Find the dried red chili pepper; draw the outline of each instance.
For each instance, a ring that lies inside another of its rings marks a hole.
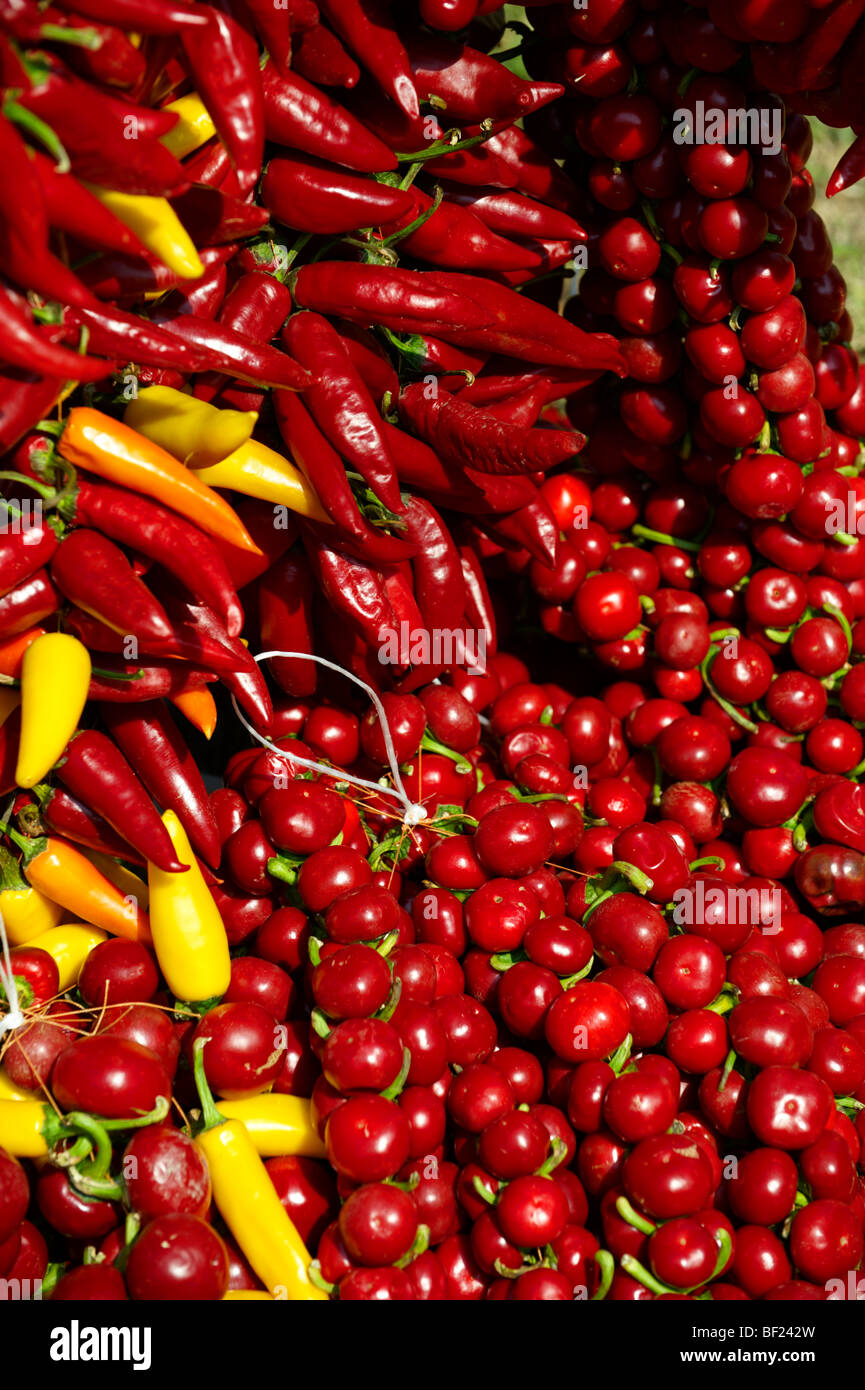
[[[549,470],[577,454],[585,442],[585,437],[576,433],[522,427],[503,423],[467,402],[442,392],[432,393],[424,383],[415,383],[404,390],[399,401],[400,414],[418,434],[449,462],[457,466],[470,466],[481,472],[496,474],[523,474]]]
[[[262,71],[266,131],[269,140],[305,154],[317,156],[357,171],[371,173],[396,169],[396,155],[343,107],[294,72],[278,72],[273,64],[267,63]]]
[[[293,651],[311,654],[314,650],[312,624],[313,576],[303,553],[295,549],[276,562],[260,579],[257,591],[259,632],[264,649]],[[314,694],[317,686],[317,668],[315,662],[279,657],[268,660],[268,668],[277,685],[288,694],[301,698]]]

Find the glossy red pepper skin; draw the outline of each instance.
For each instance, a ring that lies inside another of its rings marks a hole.
[[[206,24],[206,17],[193,7],[176,3],[172,0],[76,0],[72,7],[77,14],[102,22],[111,23],[138,33],[173,36],[178,29],[201,28]]]
[[[218,679],[215,673],[201,670],[187,661],[142,657],[134,661],[125,660],[112,653],[100,658],[99,667],[95,669],[89,687],[88,699],[122,705],[131,705],[173,697],[214,682]]]
[[[265,137],[264,107],[259,70],[259,50],[253,36],[231,15],[207,6],[205,27],[181,31],[185,52],[196,87],[207,107],[219,135],[231,155],[241,196],[250,195],[260,177]]]
[[[5,527],[0,533],[0,595],[5,595],[29,578],[39,569],[48,564],[58,549],[59,543],[56,531],[37,514],[31,515],[24,511],[16,517],[14,510],[8,512],[0,501],[0,519]]]
[[[419,116],[419,103],[408,54],[395,29],[389,7],[380,0],[322,0],[319,7],[332,26],[390,99],[412,120]]]
[[[314,650],[312,619],[314,584],[311,570],[303,552],[295,548],[276,562],[260,579],[257,590],[259,633],[263,649],[292,651],[311,654]],[[317,667],[315,662],[279,657],[268,660],[268,669],[279,687],[289,695],[304,698],[313,694],[317,686]]]
[[[558,240],[581,242],[586,240],[587,234],[580,224],[569,214],[512,190],[491,193],[486,190],[471,191],[455,189],[448,192],[446,199],[468,208],[493,231],[504,237],[518,237],[536,240]]]
[[[431,394],[423,383],[414,383],[403,391],[399,403],[401,417],[438,453],[455,467],[470,466],[481,472],[496,474],[525,474],[549,470],[580,452],[586,437],[570,432],[529,428],[500,422],[488,413],[445,393]]]
[[[361,515],[353,496],[342,461],[296,394],[277,392],[273,398],[278,428],[295,462],[315,490],[324,508],[334,523],[334,529],[339,534],[328,541],[338,549],[342,547],[371,563],[394,563],[412,556],[413,547],[404,541],[374,530]]]
[[[0,599],[0,640],[14,636],[40,624],[43,620],[59,610],[60,596],[46,569],[40,569]]]
[[[322,528],[313,528],[306,524],[303,529],[303,538],[309,563],[316,581],[334,612],[347,622],[358,636],[374,650],[379,646],[381,632],[394,627],[394,616],[380,576],[368,563],[339,553],[322,540]]]
[[[290,290],[274,276],[261,269],[245,272],[235,283],[224,300],[218,315],[220,327],[242,334],[258,343],[268,343],[278,332],[291,310],[292,302]],[[240,409],[260,409],[264,396],[234,383],[234,376],[213,373],[198,377],[193,392],[200,400],[212,401],[218,394],[225,405]]]
[[[83,528],[71,531],[60,546],[51,563],[52,578],[68,599],[119,632],[154,643],[169,640],[172,635],[171,626],[162,607],[135,573],[122,551],[112,541],[95,531]]]
[[[323,24],[318,24],[297,36],[292,42],[291,64],[296,72],[316,86],[337,86],[347,88],[355,87],[360,79],[360,69],[335,34]]]
[[[89,245],[102,249],[137,255],[144,255],[144,248],[137,236],[71,173],[59,173],[53,161],[38,151],[32,150],[30,154],[34,169],[39,179],[50,224]]]
[[[496,127],[504,128],[562,95],[565,89],[558,84],[525,81],[517,77],[493,57],[464,45],[415,30],[408,40],[407,47],[418,96],[427,102],[432,96],[445,102],[448,122],[457,125],[467,134],[473,134],[482,121],[491,120]]]
[[[380,402],[388,392],[395,398],[399,391],[399,379],[389,358],[381,345],[371,332],[345,320],[338,320],[336,325],[344,345],[356,368],[375,400]]]
[[[530,269],[540,266],[541,258],[535,251],[512,242],[494,232],[468,208],[456,203],[443,201],[434,209],[433,199],[418,188],[414,188],[414,205],[409,213],[382,228],[385,235],[390,236],[423,215],[428,214],[419,227],[400,239],[399,245],[415,259],[452,269],[483,273]]]
[[[60,836],[84,847],[133,864],[142,864],[146,861],[136,852],[126,839],[115,832],[111,826],[61,787],[51,787],[46,791],[39,809],[40,817],[45,826]]]
[[[143,658],[169,657],[187,661],[198,668],[214,670],[218,675],[232,659],[224,647],[181,624],[175,624],[170,639],[151,644],[144,640],[138,642],[139,651]],[[127,651],[126,638],[96,618],[73,606],[64,611],[64,623],[92,653],[109,653],[124,657]]]
[[[865,134],[860,134],[842,156],[831,176],[827,188],[827,196],[831,198],[860,181],[865,175]]]
[[[319,12],[312,0],[287,0],[276,10],[271,0],[247,0],[247,8],[264,47],[280,71],[287,71],[291,66],[294,36],[303,34],[317,25],[319,21]]]
[[[272,63],[267,63],[262,71],[266,131],[268,139],[303,154],[317,156],[356,171],[370,173],[392,170],[398,165],[395,154],[342,106],[294,72],[278,72]]]
[[[70,793],[104,820],[145,859],[167,872],[182,872],[184,867],[177,858],[169,835],[156,809],[133,770],[110,738],[94,729],[77,733],[70,742],[56,768],[56,774]]]
[[[221,851],[218,832],[202,778],[195,761],[164,703],[160,700],[141,704],[129,709],[115,704],[100,706],[100,715],[108,730],[156,802],[164,808],[174,810],[186,830],[197,853],[215,870],[219,864]]]
[[[548,206],[566,211],[574,205],[577,191],[573,182],[553,159],[518,126],[513,125],[491,137],[487,147],[510,171],[514,187],[520,192]]]
[[[142,553],[160,565],[216,611],[230,636],[236,637],[243,627],[243,611],[222,556],[214,542],[194,525],[153,500],[108,484],[93,482],[79,475],[75,494],[68,512],[80,525],[94,528],[116,541]]]
[[[303,390],[310,382],[309,374],[288,356],[267,344],[263,344],[243,334],[207,319],[189,313],[170,318],[156,317],[157,323],[173,335],[194,346],[206,350],[212,358],[211,366],[253,384],[288,390]]]
[[[389,224],[410,213],[414,205],[414,198],[411,192],[351,174],[313,159],[286,155],[274,158],[268,164],[261,186],[261,197],[276,219],[295,230],[335,236],[364,228]]]
[[[81,267],[81,278],[100,299],[132,302],[147,294],[158,294],[175,288],[181,283],[187,292],[195,285],[152,257],[144,258],[117,253],[103,256]],[[233,243],[227,246],[205,247],[200,250],[199,257],[207,273],[214,265],[229,262],[239,248]]]
[[[291,316],[283,330],[282,339],[289,352],[315,378],[304,394],[304,404],[329,442],[343,457],[348,467],[360,473],[373,492],[391,511],[402,512],[402,505],[397,478],[382,422],[374,402],[334,327],[320,315],[306,311]]]
[[[66,61],[78,74],[99,85],[129,89],[141,82],[146,72],[146,61],[143,53],[120,28],[111,23],[103,23],[63,11],[52,5],[46,5],[42,11],[42,23],[60,24],[74,30],[86,29],[95,34],[97,41],[94,47],[69,44],[65,51]]]
[[[558,527],[553,514],[545,500],[539,494],[532,502],[512,513],[492,520],[481,519],[476,523],[496,539],[501,538],[503,544],[511,543],[528,550],[533,559],[537,559],[540,563],[554,567],[556,562],[558,541]]]
[[[228,194],[225,190],[198,183],[172,199],[172,206],[197,247],[221,244],[228,242],[243,240],[256,234],[269,221],[267,209]]]
[[[169,592],[167,586],[161,585],[158,591],[167,613],[177,629],[181,628],[196,636],[209,648],[217,648],[219,656],[208,663],[258,727],[267,728],[273,713],[270,696],[261,670],[240,638],[231,638],[210,608],[203,604],[185,599]]]
[[[473,547],[467,543],[460,543],[459,551],[465,586],[465,611],[468,624],[483,636],[486,656],[494,655],[497,649],[497,626],[493,604],[479,558]]]
[[[114,363],[93,357],[81,356],[54,342],[48,334],[43,335],[33,323],[25,300],[4,285],[0,285],[0,361],[16,368],[59,378],[65,381],[98,381],[111,373]]]
[[[328,315],[337,315],[363,325],[378,324],[400,333],[433,333],[443,337],[481,332],[494,324],[496,315],[471,296],[470,287],[479,282],[470,276],[456,277],[468,283],[463,287],[449,288],[430,272],[425,273],[381,266],[360,266],[346,262],[322,262],[303,266],[293,278],[293,292],[297,305]]]
[[[62,395],[66,384],[64,379],[45,375],[39,375],[14,368],[0,369],[0,454],[9,450],[41,420],[48,415]]]
[[[405,510],[406,534],[416,545],[417,553],[412,562],[415,595],[426,627],[459,628],[464,623],[465,589],[458,551],[447,526],[431,503],[423,497],[412,496],[408,501]]]
[[[207,369],[211,365],[212,357],[207,351],[183,341],[149,321],[110,304],[102,304],[96,301],[96,307],[67,310],[63,321],[72,329],[87,328],[88,344],[93,352],[110,354],[120,360],[176,370],[186,374]]]

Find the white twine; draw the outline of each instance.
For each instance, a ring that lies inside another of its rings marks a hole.
[[[290,748],[280,747],[258,732],[240,710],[236,697],[232,695],[232,704],[237,717],[254,739],[264,747],[300,766],[341,782],[346,782],[377,794],[394,797],[403,807],[403,823],[410,828],[427,819],[428,811],[422,804],[411,801],[401,777],[387,717],[382,703],[374,689],[361,679],[341,666],[325,658],[309,653],[278,651],[266,651],[253,656],[256,663],[273,658],[298,659],[312,661],[344,676],[362,689],[370,696],[380,720],[384,742],[394,786],[389,787],[360,778],[332,766],[302,758],[292,753]]]
[[[3,985],[9,1009],[7,1013],[0,1018],[0,1034],[17,1028],[24,1024],[25,1018],[21,1010],[19,997],[12,966],[9,945],[3,916],[0,911],[0,941],[3,959],[0,965],[0,981]]]

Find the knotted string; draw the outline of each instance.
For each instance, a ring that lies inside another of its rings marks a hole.
[[[354,674],[330,660],[313,654],[272,650],[254,655],[256,663],[273,658],[312,661],[344,676],[365,691],[372,700],[380,721],[387,756],[394,787],[389,787],[360,778],[332,766],[302,758],[279,746],[257,731],[240,710],[236,697],[232,695],[232,704],[237,717],[254,739],[264,747],[302,767],[381,795],[393,796],[403,807],[403,823],[410,828],[427,819],[428,811],[422,804],[411,801],[401,777],[387,717],[382,702],[373,688]]]

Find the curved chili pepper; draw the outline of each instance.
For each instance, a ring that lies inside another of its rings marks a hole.
[[[319,161],[280,155],[269,162],[261,186],[261,196],[277,221],[296,230],[334,236],[364,228],[397,223],[403,216],[410,220],[416,197],[411,192],[350,174]]]
[[[212,737],[218,723],[218,713],[215,701],[208,687],[203,686],[197,689],[181,691],[169,697],[170,701],[199,732],[209,741]]]
[[[322,540],[320,530],[304,525],[303,538],[309,563],[318,584],[333,610],[348,622],[357,635],[373,649],[377,649],[381,631],[394,628],[394,615],[380,575],[366,563],[333,550]]]
[[[505,127],[563,95],[565,89],[558,83],[530,82],[519,78],[495,58],[479,51],[421,31],[413,31],[406,43],[417,92],[423,101],[433,98],[445,103],[448,121],[461,127],[464,133],[474,133],[474,127],[490,119],[496,126]]]
[[[182,282],[163,299],[160,305],[160,312],[171,320],[183,315],[209,320],[216,317],[225,297],[228,283],[228,273],[225,265],[218,265],[207,269],[203,275],[188,287]]]
[[[247,0],[247,6],[262,44],[278,68],[283,71],[290,67],[293,53],[293,36],[295,32],[302,32],[318,23],[319,15],[317,7],[311,0],[286,0],[277,10],[271,0]]]
[[[501,422],[531,428],[537,421],[546,403],[549,392],[549,383],[542,377],[537,377],[512,395],[487,402],[484,407],[485,412]],[[461,399],[468,400],[464,392]],[[477,404],[472,399],[470,404]]]
[[[497,312],[482,305],[479,295],[473,297],[472,286],[481,282],[470,276],[446,277],[429,272],[418,272],[382,266],[321,261],[301,267],[293,278],[293,293],[297,304],[326,315],[337,315],[361,324],[380,324],[398,333],[433,332],[441,336],[478,334],[496,324]],[[458,285],[451,289],[441,281],[450,278],[466,281],[465,292]],[[553,314],[556,323],[563,322]]]
[[[22,878],[17,862],[5,847],[0,847],[0,908],[9,943],[14,946],[29,944],[31,940],[54,927],[62,920],[63,910],[60,906],[41,894]]]
[[[158,324],[185,341],[207,350],[219,362],[212,364],[219,370],[227,371],[241,380],[284,390],[302,390],[310,384],[311,378],[308,373],[288,356],[276,349],[210,320],[191,315],[182,315],[171,319],[158,314],[155,319]]]
[[[185,53],[196,86],[212,116],[216,129],[232,158],[241,195],[251,193],[260,176],[265,137],[264,110],[260,76],[258,47],[252,35],[229,14],[209,6],[197,11],[206,15],[205,27],[180,31]]]
[[[117,482],[166,504],[206,531],[242,549],[256,553],[257,549],[229,505],[174,458],[122,423],[89,407],[77,407],[71,411],[58,444],[58,452],[70,462],[111,482]]]
[[[586,241],[587,233],[575,219],[566,213],[512,190],[493,193],[483,190],[472,192],[456,189],[446,192],[445,201],[451,201],[468,208],[493,231],[505,237],[518,237],[534,240],[558,240],[579,242]]]
[[[74,32],[83,31],[90,41],[82,45],[73,42],[70,34],[66,54],[67,63],[80,75],[97,84],[130,88],[142,81],[146,72],[146,62],[144,54],[123,31],[112,23],[101,23],[69,13],[49,4],[41,8],[43,26],[57,25]]]
[[[172,636],[171,626],[162,607],[139,578],[119,547],[96,531],[81,528],[70,531],[52,560],[51,569],[52,578],[68,599],[118,632],[138,637],[151,643],[167,642]]]
[[[40,799],[39,815],[49,831],[86,849],[137,864],[144,862],[125,838],[115,832],[110,825],[60,787],[37,788]]]
[[[389,391],[394,399],[399,391],[399,379],[389,358],[375,337],[371,332],[342,319],[336,323],[342,342],[356,369],[375,399],[379,402]]]
[[[95,20],[102,21],[143,34],[164,35],[173,36],[178,29],[201,28],[206,24],[207,20],[200,10],[178,3],[174,0],[76,0],[68,6],[79,14]]]
[[[414,188],[414,205],[410,213],[381,229],[388,237],[426,213],[430,214],[415,230],[400,238],[400,245],[414,258],[450,268],[482,272],[505,271],[532,268],[541,264],[541,258],[532,250],[509,241],[490,230],[472,211],[455,203],[442,201],[436,208],[433,199],[419,189]]]
[[[293,307],[289,288],[274,276],[262,270],[256,269],[243,274],[226,297],[218,316],[219,324],[259,343],[268,343],[279,330]],[[239,388],[233,388],[234,376],[212,373],[198,379],[193,392],[199,400],[211,401],[227,387],[236,395]],[[263,397],[239,408],[260,409]],[[244,393],[248,402],[252,393]]]
[[[33,324],[26,306],[26,302],[4,285],[0,284],[0,361],[28,372],[37,372],[67,381],[96,381],[108,376],[113,368],[113,363],[77,354],[41,335]]]
[[[63,323],[72,328],[86,328],[88,333],[88,345],[93,351],[115,355],[119,360],[176,369],[187,374],[211,366],[212,359],[209,354],[181,341],[144,318],[129,313],[113,305],[100,303],[97,307],[66,310]]]
[[[26,631],[60,609],[60,595],[50,579],[47,570],[41,569],[0,599],[0,639],[6,639]]]
[[[0,500],[0,517],[4,526],[0,533],[0,596],[8,593],[49,562],[57,550],[59,543],[57,533],[50,524],[44,523],[38,514],[32,518],[22,512],[16,517],[14,510]]]
[[[311,485],[346,546],[371,563],[392,563],[410,557],[414,549],[404,541],[374,530],[361,515],[354,498],[341,460],[296,394],[279,392],[274,395],[275,413],[279,430],[299,468]],[[336,544],[336,540],[328,538],[328,544]]]
[[[494,607],[486,582],[481,563],[473,547],[466,542],[459,545],[460,558],[465,586],[465,608],[467,621],[484,637],[486,656],[495,655],[497,648],[497,626]]]
[[[540,494],[533,501],[523,508],[508,515],[494,518],[478,518],[476,524],[495,539],[502,538],[502,544],[517,546],[526,550],[541,563],[554,568],[556,562],[559,534],[558,526],[549,506]]]
[[[66,380],[48,375],[38,375],[11,367],[5,370],[0,366],[0,454],[12,449],[39,421],[49,414],[62,395],[66,387]]]
[[[96,483],[78,476],[74,495],[64,511],[81,525],[91,527],[143,554],[160,564],[191,591],[213,607],[231,636],[238,636],[243,624],[243,612],[223,558],[211,539],[201,530],[168,509],[149,499],[107,484]]]
[[[106,654],[100,657],[99,667],[91,677],[88,699],[124,705],[171,698],[188,690],[199,688],[218,679],[215,673],[198,669],[188,662],[166,658],[161,660],[145,657],[135,660],[125,660],[113,654]]]
[[[138,898],[128,895],[119,889],[83,854],[70,843],[55,837],[42,837],[26,842],[11,831],[9,836],[24,850],[23,873],[30,884],[74,915],[110,934],[149,943],[151,939],[149,919]]]
[[[182,873],[186,867],[179,859],[162,821],[134,771],[111,740],[96,730],[78,732],[70,741],[56,767],[56,774],[70,793],[104,820],[144,858],[168,873]]]
[[[461,570],[459,553],[446,525],[433,506],[424,498],[412,496],[405,507],[406,535],[416,544],[417,552],[412,562],[415,592],[425,626],[455,629],[463,624],[465,603],[465,588]]]
[[[275,506],[258,499],[243,497],[237,502],[237,512],[258,546],[260,553],[255,557],[232,548],[231,553],[225,547],[225,559],[233,582],[239,591],[264,573],[283,554],[294,545],[299,535],[295,514],[281,506],[276,511]]]
[[[493,136],[483,148],[496,156],[510,170],[516,189],[544,204],[567,212],[574,204],[577,193],[576,186],[556,162],[517,125],[511,125]]]
[[[176,812],[198,854],[215,870],[219,865],[221,850],[218,832],[202,778],[195,761],[163,701],[152,701],[127,709],[114,705],[100,705],[100,718],[158,805]]]
[[[158,295],[175,288],[182,282],[186,291],[193,289],[195,281],[190,281],[151,256],[145,258],[116,253],[104,256],[80,266],[80,277],[100,299],[134,301],[146,295]],[[203,247],[199,253],[205,274],[214,266],[229,261],[238,251],[235,243],[225,246]]]
[[[412,120],[419,115],[419,102],[408,54],[396,32],[387,6],[380,0],[320,0],[319,7],[332,26],[376,81],[384,93]]]
[[[326,1157],[325,1146],[310,1118],[310,1107],[307,1100],[298,1096],[276,1093],[263,1093],[259,1095],[233,1100],[220,1100],[221,1111],[227,1118],[242,1122],[257,1153],[263,1157],[293,1155],[321,1158]]]
[[[196,246],[211,245],[245,239],[259,231],[269,220],[267,210],[229,195],[223,190],[199,182],[170,200],[174,209]]]
[[[89,305],[95,302],[91,293],[71,270],[52,254],[48,246],[49,230],[47,212],[40,179],[24,142],[13,125],[0,114],[0,160],[4,173],[0,186],[0,269],[24,290],[33,289],[45,297],[58,302]]]
[[[52,160],[38,151],[30,150],[30,158],[40,183],[50,224],[87,244],[103,249],[138,255],[143,253],[144,247],[133,231],[122,222],[82,183],[72,173],[60,173]]]
[[[342,106],[294,72],[278,72],[273,63],[266,63],[262,74],[267,139],[305,154],[318,156],[357,171],[371,173],[392,170],[398,166],[395,154]]]
[[[549,470],[580,452],[586,437],[573,432],[529,428],[503,423],[459,398],[440,392],[432,395],[424,383],[414,383],[404,390],[399,401],[400,414],[424,440],[446,461],[458,467],[469,466],[481,472],[496,474],[525,474]]]
[[[236,188],[236,180],[230,157],[224,145],[214,136],[190,157],[186,159],[183,166],[191,185],[208,186],[225,191],[227,196],[235,195],[240,190]]]
[[[173,626],[171,637],[163,641],[150,643],[145,639],[137,639],[139,653],[144,657],[165,657],[178,658],[202,669],[214,670],[218,675],[224,670],[231,670],[235,657],[230,654],[225,646],[184,626],[181,622]],[[128,657],[127,637],[80,609],[72,607],[64,612],[65,626],[76,635],[91,652],[103,652]]]
[[[21,727],[16,776],[17,785],[26,788],[40,782],[60,756],[77,726],[86,701],[91,673],[90,657],[85,647],[75,637],[62,633],[45,633],[28,647],[23,657],[21,675]]]
[[[227,936],[217,908],[197,863],[184,828],[174,811],[170,809],[163,814],[163,827],[185,872],[180,875],[165,872],[162,867],[152,862],[148,866],[151,929],[156,956],[169,988],[177,999],[199,1005],[222,998],[230,982],[231,966]]]
[[[171,203],[165,198],[139,195],[113,189],[98,189],[95,195],[109,210],[135,233],[149,254],[183,280],[199,280],[206,271],[193,241],[180,221]]]
[[[860,181],[865,175],[865,134],[860,134],[842,156],[830,177],[827,187],[827,197],[831,198]]]
[[[204,468],[222,461],[248,441],[257,418],[254,412],[243,413],[230,410],[220,410],[194,397],[165,387],[155,386],[138,393],[124,411],[124,420],[139,432],[144,434],[190,467]]]
[[[305,406],[329,442],[362,477],[379,498],[391,511],[402,512],[402,504],[393,461],[376,407],[336,330],[325,318],[311,311],[292,315],[283,329],[282,340],[298,361],[317,376],[305,394]]]
[[[355,87],[360,78],[360,70],[335,34],[323,24],[318,24],[298,36],[291,44],[291,65],[294,71],[316,86],[338,86],[348,88]]]
[[[257,589],[259,635],[264,649],[314,653],[314,642],[311,623],[314,588],[312,573],[302,553],[294,549],[280,559],[261,577]],[[314,694],[317,684],[317,668],[314,662],[280,657],[268,659],[268,668],[277,685],[288,694],[301,698]]]

